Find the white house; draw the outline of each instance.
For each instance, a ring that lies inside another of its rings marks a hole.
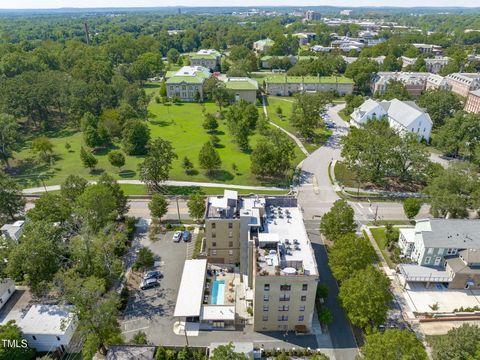
[[[355,109],[351,115],[352,124],[358,126],[363,125],[369,120],[374,119],[387,118],[389,122],[390,127],[395,129],[400,134],[404,134],[407,132],[417,133],[419,139],[429,140],[433,123],[429,115],[424,110],[420,108],[413,101],[402,101],[395,99],[388,101],[376,101],[372,99],[368,99],[359,107]]]
[[[0,309],[5,305],[8,300],[13,294],[15,291],[15,285],[13,280],[8,278],[7,278],[0,280]]]
[[[25,316],[19,323],[22,333],[23,338],[27,341],[30,347],[35,349],[40,352],[52,352],[58,349],[63,352],[69,345],[77,325],[75,319],[75,315],[69,311],[68,307],[62,307],[55,305],[33,305],[29,310]]]
[[[8,237],[18,242],[23,232],[24,225],[25,221],[20,220],[18,221],[17,221],[12,224],[6,224],[1,227],[0,230],[1,235],[5,237]]]

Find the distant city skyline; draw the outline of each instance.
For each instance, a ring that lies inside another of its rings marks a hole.
[[[302,0],[298,1],[290,0],[265,0],[267,1],[244,0],[174,0],[168,3],[156,0],[46,0],[22,0],[12,1],[0,0],[0,9],[38,9],[73,8],[118,7],[169,7],[182,6],[199,7],[206,6],[211,7],[246,6],[250,7],[261,6],[296,6],[300,7],[313,6],[359,7],[366,6],[412,7],[480,7],[480,0],[458,0],[454,2],[450,0],[425,0],[421,1],[415,0],[328,0],[324,1],[312,0]]]

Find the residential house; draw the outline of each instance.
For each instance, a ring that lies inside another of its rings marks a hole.
[[[29,346],[40,352],[48,352],[52,353],[58,350],[63,353],[67,350],[77,326],[74,314],[70,311],[68,307],[62,307],[55,305],[33,305],[28,311],[18,324],[21,330],[23,339],[27,340]]]
[[[480,89],[480,73],[453,73],[446,76],[445,78],[451,91],[461,96],[466,98],[470,92],[475,90]]]
[[[379,102],[368,98],[360,107],[355,109],[351,115],[351,119],[354,125],[359,126],[363,125],[370,120],[384,118],[388,119],[390,127],[394,129],[401,135],[410,132],[417,134],[419,140],[429,140],[433,123],[429,115],[424,110],[420,108],[412,101],[401,101],[397,99],[393,99],[389,101],[384,100]]]
[[[442,51],[442,47],[438,45],[429,44],[415,43],[416,44],[411,44],[416,48],[423,54],[429,54],[431,53],[437,55],[441,55]]]
[[[299,45],[302,46],[306,45],[311,41],[315,39],[316,35],[316,33],[312,32],[298,32],[300,33],[296,33],[292,34],[292,36],[298,38],[299,42]]]
[[[472,288],[476,289],[480,288],[480,220],[448,219],[426,219],[417,221],[414,229],[401,229],[398,244],[403,255],[410,259],[412,263],[399,265],[398,270],[405,282],[426,283],[427,287],[435,283],[441,283],[452,289]]]
[[[226,88],[234,97],[235,102],[241,99],[251,103],[255,103],[257,96],[258,89],[259,89],[257,81],[249,78],[243,77],[234,77],[225,79]]]
[[[265,53],[276,43],[271,39],[268,38],[260,40],[254,42],[253,45],[253,50],[257,52],[258,53]]]
[[[0,280],[0,309],[4,306],[15,291],[15,285],[13,280],[8,278],[4,278]]]
[[[212,71],[219,69],[220,64],[221,60],[221,54],[217,50],[211,49],[203,49],[199,51],[190,55],[189,56],[191,66],[201,66],[206,68]]]
[[[18,220],[11,224],[7,224],[3,225],[0,229],[0,234],[5,237],[9,238],[17,242],[18,242],[23,232],[25,221],[21,220]]]
[[[343,95],[352,93],[354,84],[352,80],[341,76],[335,77],[296,76],[278,75],[274,75],[269,77],[265,78],[266,88],[266,92],[269,94],[279,96],[291,96],[295,93],[327,91],[336,91],[338,94]]]
[[[413,97],[417,97],[424,91],[426,87],[426,83],[430,73],[424,72],[379,72],[373,76],[370,86],[372,93],[382,95],[385,93],[387,87],[389,82],[393,80],[399,81],[403,83],[408,93]]]
[[[320,45],[315,45],[310,48],[311,51],[322,53],[328,53],[334,50],[334,48],[332,47],[327,47]]]
[[[471,91],[468,96],[465,105],[464,109],[466,112],[478,114],[480,113],[480,88],[479,90]]]
[[[210,71],[206,68],[201,66],[185,66],[173,74],[167,73],[166,79],[167,95],[170,98],[176,96],[182,101],[190,102],[195,101],[204,97],[203,86],[204,83],[211,75]]]

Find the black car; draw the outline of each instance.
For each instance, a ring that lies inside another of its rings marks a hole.
[[[145,273],[144,272],[143,280],[155,279],[159,279],[163,278],[163,274],[159,271],[149,271]]]
[[[157,280],[156,278],[150,278],[152,279],[143,280],[141,284],[140,285],[140,289],[143,290],[144,290],[157,287],[161,285],[160,284]]]

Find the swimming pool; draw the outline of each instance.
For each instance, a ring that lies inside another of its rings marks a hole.
[[[211,303],[211,304],[218,305],[223,305],[224,303],[224,298],[225,284],[224,280],[217,280],[213,282],[212,290]]]

